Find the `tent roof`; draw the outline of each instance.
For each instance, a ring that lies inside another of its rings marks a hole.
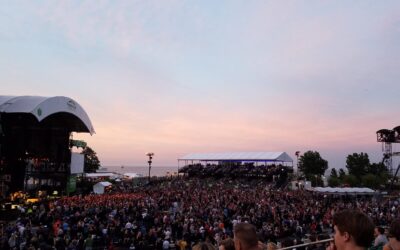
[[[106,187],[112,185],[112,183],[106,181],[104,182],[99,182],[94,185],[98,186],[102,186]]]
[[[348,187],[342,188],[334,187],[336,188],[330,187],[316,187],[312,189],[316,192],[327,193],[348,194],[374,194],[375,192],[375,191],[369,188],[362,188],[354,187],[352,188]]]
[[[289,162],[293,162],[293,159],[285,152],[229,152],[225,153],[193,153],[183,156],[177,160],[188,160],[209,161],[272,161]]]
[[[29,113],[35,116],[39,122],[43,120],[47,117],[54,114],[59,113],[68,113],[73,115],[80,119],[80,120],[85,126],[85,131],[75,131],[78,132],[88,132],[91,134],[95,133],[93,126],[87,114],[81,106],[77,102],[70,98],[61,96],[52,97],[30,96],[0,96],[0,113]]]
[[[116,175],[115,173],[109,172],[97,172],[95,173],[85,173],[84,176],[88,178],[106,177],[111,177]]]
[[[136,173],[125,173],[122,175],[128,178],[133,178],[142,177],[143,175]]]

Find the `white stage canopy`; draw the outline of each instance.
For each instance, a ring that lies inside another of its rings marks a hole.
[[[192,153],[184,156],[178,159],[178,161],[245,161],[254,162],[258,161],[267,162],[289,162],[293,163],[293,159],[285,152],[230,152],[228,153]]]
[[[350,194],[357,195],[355,194],[366,195],[371,195],[375,194],[375,191],[369,188],[351,187],[353,188],[347,187],[343,188],[335,187],[316,187],[309,190],[311,191],[328,194]]]
[[[67,113],[71,114],[75,116],[84,124],[85,128],[81,131],[75,131],[78,132],[88,132],[93,135],[95,132],[91,122],[87,114],[81,106],[71,98],[60,96],[53,97],[31,96],[0,96],[0,113],[29,113],[35,116],[39,122],[43,120],[51,115],[58,113]]]

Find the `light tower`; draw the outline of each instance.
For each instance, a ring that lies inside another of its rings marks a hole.
[[[395,133],[393,130],[385,129],[381,129],[376,132],[377,134],[377,141],[382,143],[383,158],[382,162],[387,168],[391,174],[393,174],[392,155],[392,143],[396,143],[395,137]]]
[[[295,153],[297,160],[296,164],[297,172],[296,174],[298,175],[299,173],[299,161],[300,151],[296,151]]]
[[[392,143],[400,143],[400,126],[396,126],[393,130],[386,129],[382,129],[377,131],[377,141],[382,143],[383,158],[382,163],[386,166],[389,171],[389,173],[393,175],[392,179],[390,189],[392,189],[394,182],[395,179],[400,168],[400,163],[397,167],[395,173],[393,168],[392,157],[395,156],[399,156],[400,154],[399,152],[392,152]]]

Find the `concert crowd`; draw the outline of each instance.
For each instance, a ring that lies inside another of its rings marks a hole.
[[[55,201],[45,201],[20,207],[20,215],[16,220],[3,226],[0,238],[0,249],[71,249],[191,249],[194,244],[205,241],[217,246],[222,240],[233,237],[233,227],[240,222],[248,222],[256,227],[259,240],[264,243],[274,242],[285,246],[316,238],[327,237],[332,233],[332,216],[338,211],[348,208],[360,210],[369,216],[376,225],[388,226],[394,218],[400,217],[400,208],[398,199],[376,196],[329,196],[304,190],[290,190],[264,178],[236,178],[226,177],[218,178],[192,175],[154,180],[149,185],[133,186],[127,182],[115,183],[108,193],[100,195],[93,194],[65,197]]]

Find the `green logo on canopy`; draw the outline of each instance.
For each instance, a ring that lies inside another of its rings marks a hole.
[[[38,116],[41,116],[42,114],[42,110],[39,108],[37,111]]]

